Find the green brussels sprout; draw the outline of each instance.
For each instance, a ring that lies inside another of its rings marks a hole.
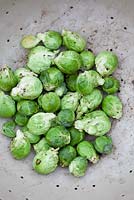
[[[66,80],[66,82],[67,86],[70,91],[75,92],[76,90],[76,86],[77,76],[79,75],[75,74],[71,74],[73,75],[68,76]]]
[[[73,146],[77,145],[79,143],[84,139],[85,135],[85,133],[84,132],[80,132],[80,131],[72,127],[72,128],[69,129],[70,134],[71,138],[71,140],[70,145]]]
[[[23,37],[20,43],[23,48],[29,49],[34,47],[37,46],[40,41],[41,40],[37,37],[32,35],[27,35]]]
[[[80,74],[79,75],[76,82],[76,87],[78,92],[83,95],[87,95],[91,93],[95,87],[99,87],[97,86],[105,84],[104,83],[104,79],[102,78],[101,77],[97,72],[93,70],[88,70],[90,71],[86,71]]]
[[[65,127],[71,127],[75,119],[75,115],[74,111],[73,111],[69,109],[64,109],[60,111],[57,116],[57,120],[59,124],[64,126]]]
[[[60,107],[60,100],[59,96],[55,93],[54,92],[50,92],[45,94],[41,97],[43,98],[40,98],[41,104],[44,111],[49,112],[56,112]]]
[[[17,97],[19,98],[32,100],[36,98],[41,94],[43,87],[41,82],[38,78],[34,77],[30,77],[26,76],[28,77],[23,77],[20,81],[15,88],[13,88],[11,92],[11,96],[14,98]]]
[[[58,154],[57,150],[50,148],[52,149],[47,150],[46,152],[42,151],[41,151],[35,155],[34,159],[33,160],[33,168],[37,173],[42,174],[48,174],[54,172],[58,165],[58,157],[57,153]]]
[[[101,137],[97,137],[94,142],[94,146],[97,152],[98,151],[99,153],[110,154],[111,153],[113,145],[112,146],[112,141],[111,137],[105,136],[99,136]]]
[[[34,151],[37,153],[41,152],[39,151],[44,151],[45,152],[50,149],[50,147],[45,138],[43,137],[38,143],[33,146],[34,147]]]
[[[101,104],[103,96],[102,95],[100,90],[98,89],[94,89],[91,93],[91,94],[84,96],[80,99],[80,103],[77,110],[77,119],[80,119],[83,114],[89,112],[93,111],[95,109]]]
[[[99,158],[99,156],[97,154],[95,149],[94,148],[94,147],[91,142],[87,141],[84,141],[80,142],[77,146],[77,151],[80,156],[84,157],[94,164],[98,162]]]
[[[46,134],[46,139],[49,145],[56,148],[58,147],[60,148],[64,146],[65,146],[70,143],[70,134],[69,132],[65,127],[61,126],[57,126],[50,128],[48,132]]]
[[[63,73],[68,74],[72,74],[79,70],[82,64],[82,62],[80,56],[77,52],[73,51],[69,50],[71,51],[67,50],[69,51],[64,51],[59,54],[54,60],[54,61],[57,66]]]
[[[59,33],[55,31],[50,30],[44,33],[38,33],[37,36],[40,40],[41,39],[44,44],[47,48],[51,50],[55,50],[59,48],[61,46],[62,42],[62,38],[60,34],[61,33]]]
[[[31,71],[30,70],[23,67],[21,68],[16,69],[14,73],[16,77],[18,82],[24,77],[28,76],[32,76],[36,77],[39,76],[35,73]]]
[[[9,91],[17,84],[17,80],[15,76],[13,71],[6,65],[5,65],[1,68],[0,69],[0,89],[7,92],[8,91]]]
[[[27,127],[23,127],[22,130],[22,131],[24,135],[25,136],[26,136],[31,144],[35,144],[36,143],[40,140],[40,136],[39,135],[35,135],[30,132],[29,131]]]
[[[21,114],[17,112],[15,116],[15,123],[20,126],[25,126],[26,125],[28,121],[28,117]]]
[[[115,79],[117,78],[111,77],[107,77],[103,80],[105,80],[105,82],[103,86],[102,87],[103,90],[109,94],[111,94],[115,93],[119,90],[120,86],[120,84],[119,80]]]
[[[42,72],[40,76],[40,80],[42,81],[44,88],[46,91],[50,91],[54,90],[62,84],[64,80],[64,77],[61,71],[54,67],[52,67]]]
[[[63,41],[64,44],[68,49],[73,50],[79,52],[83,51],[86,45],[86,43],[85,39],[81,37],[78,33],[65,30],[62,31]]]
[[[57,53],[57,51],[55,52],[53,52],[49,50],[43,46],[36,46],[38,47],[34,47],[30,52],[28,56],[28,60],[27,67],[34,72],[38,74],[39,74],[43,71],[49,68],[50,68],[51,65]]]
[[[49,129],[51,126],[53,120],[55,119],[56,115],[52,113],[46,113],[41,112],[34,114],[29,120],[27,124],[27,127],[28,129],[32,134],[39,135],[45,134]]]
[[[17,111],[21,114],[26,116],[30,116],[38,112],[39,108],[38,104],[34,101],[30,100],[22,100],[18,102],[17,105]]]
[[[90,135],[99,136],[101,136],[105,134],[109,131],[111,127],[111,123],[110,120],[104,112],[100,110],[99,110],[86,114],[83,118],[83,119],[75,121],[75,128],[79,130],[79,131],[83,131],[83,130]]]
[[[66,167],[69,166],[69,165],[71,162],[76,156],[76,152],[75,148],[70,145],[68,145],[64,147],[59,151],[59,158],[60,164],[62,167]]]
[[[106,51],[102,51],[104,52],[99,53],[96,58],[96,60],[95,58],[96,69],[101,76],[108,76],[112,74],[116,69],[118,65],[118,59],[116,55],[114,53]]]
[[[123,108],[121,100],[120,101],[119,97],[111,95],[107,95],[103,100],[102,104],[102,108],[105,113],[110,117],[117,119],[121,118],[122,116],[122,106]]]
[[[8,95],[4,94],[4,92],[0,91],[0,117],[7,118],[14,116],[16,111],[15,101]]]
[[[11,141],[10,145],[10,149],[11,153],[14,158],[19,160],[24,158],[28,156],[30,152],[31,148],[31,146],[29,141],[27,137],[25,137],[23,133],[19,130],[18,130],[16,134],[16,137]]]
[[[76,157],[73,161],[72,160],[69,166],[69,172],[73,175],[77,177],[79,177],[84,176],[88,166],[88,162],[86,158],[80,156]]]
[[[68,92],[66,95],[65,94],[61,100],[61,109],[71,109],[69,110],[75,111],[76,110],[78,106],[79,100],[81,96],[79,93],[76,92],[72,93],[74,92]]]
[[[55,93],[60,97],[61,97],[65,94],[67,93],[66,83],[65,85],[64,81],[61,86],[60,86],[55,89]]]
[[[14,121],[9,121],[5,122],[2,126],[2,134],[8,137],[13,138],[16,136],[15,130],[15,126],[16,126]]]
[[[95,55],[90,51],[86,50],[82,52],[81,53],[80,55],[83,63],[83,67],[87,70],[91,69],[95,64]]]

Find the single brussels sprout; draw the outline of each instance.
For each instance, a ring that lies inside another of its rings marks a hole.
[[[75,119],[75,115],[74,111],[73,111],[69,109],[64,109],[60,111],[57,116],[57,120],[59,124],[64,126],[65,127],[71,127]]]
[[[52,113],[46,113],[41,112],[34,114],[29,120],[27,124],[27,127],[28,129],[32,134],[39,135],[45,134],[49,129],[51,126],[53,120],[55,119],[56,115]]]
[[[42,72],[40,76],[40,80],[42,81],[44,88],[46,91],[50,91],[54,90],[62,84],[64,80],[64,77],[61,71],[58,69],[54,67],[52,67]]]
[[[72,74],[79,70],[82,64],[82,62],[80,56],[77,52],[73,51],[71,51],[67,50],[69,51],[64,51],[62,52],[56,57],[54,61],[57,66],[63,73],[68,74]]]
[[[80,156],[76,157],[73,161],[72,160],[69,166],[69,172],[73,175],[77,177],[79,177],[84,176],[88,166],[88,162],[86,158]]]
[[[73,146],[77,145],[79,143],[84,139],[85,135],[85,133],[84,132],[80,132],[80,131],[72,127],[72,128],[69,129],[70,134],[71,138],[71,140],[70,145]]]
[[[33,168],[37,173],[42,174],[48,174],[54,172],[58,165],[58,155],[57,155],[58,153],[56,149],[52,149],[52,148],[46,151],[47,152],[41,151],[35,155],[34,159],[33,160]]]
[[[21,114],[26,116],[30,116],[38,112],[39,108],[38,104],[34,101],[30,100],[22,100],[18,102],[17,105],[17,111]]]
[[[83,67],[87,70],[91,69],[95,64],[95,55],[90,51],[86,50],[82,52],[81,53],[80,55],[83,63]]]
[[[37,37],[32,35],[27,35],[23,37],[20,43],[23,48],[30,49],[36,46],[37,46],[40,41],[41,40]]]
[[[110,120],[104,112],[100,110],[99,110],[86,114],[83,118],[83,119],[75,121],[75,128],[79,130],[79,131],[83,131],[83,130],[90,135],[99,136],[101,136],[105,134],[109,131],[111,127],[111,123]]]
[[[99,53],[96,58],[96,60],[95,58],[96,69],[101,76],[108,76],[112,74],[116,69],[118,65],[118,59],[116,55],[114,53],[106,51],[102,51],[104,52]]]
[[[78,75],[77,74],[73,74],[69,76],[68,76],[66,80],[67,86],[70,91],[75,92],[76,90],[76,83]]]
[[[21,114],[17,112],[15,116],[15,123],[20,126],[25,126],[26,125],[28,121],[28,117]]]
[[[31,146],[29,141],[27,137],[25,137],[23,133],[19,130],[18,130],[16,134],[16,137],[11,141],[10,145],[10,149],[11,153],[14,158],[19,160],[24,158],[28,156],[30,152],[31,148]]]
[[[59,33],[55,31],[50,30],[44,33],[38,33],[37,36],[44,44],[47,48],[51,50],[55,50],[59,48],[61,46],[62,42],[62,38],[60,34],[61,33]]]
[[[7,118],[14,116],[16,111],[15,101],[8,95],[4,94],[4,92],[0,91],[0,117]]]
[[[77,110],[77,119],[80,119],[83,114],[89,112],[93,111],[95,109],[101,104],[103,96],[102,95],[101,91],[98,89],[94,89],[91,93],[91,94],[84,96],[80,99],[80,103]]]
[[[40,136],[39,135],[35,135],[30,132],[29,131],[27,127],[23,127],[22,130],[23,134],[27,137],[30,143],[33,144],[37,143],[40,139]]]
[[[123,108],[121,100],[120,101],[119,97],[111,95],[107,95],[103,100],[102,104],[102,108],[105,113],[110,117],[117,119],[118,119],[122,117],[122,110]]]
[[[94,142],[94,146],[97,152],[98,151],[99,153],[110,154],[111,153],[113,145],[112,146],[112,141],[111,137],[105,136],[100,136],[99,138],[98,136]]]
[[[40,100],[41,100],[41,104],[44,111],[49,112],[56,112],[60,107],[60,100],[59,96],[55,93],[54,92],[50,92],[45,94],[44,94]]]
[[[1,68],[0,69],[0,89],[7,92],[8,91],[9,91],[17,84],[17,80],[15,76],[13,71],[6,65],[5,65]]]
[[[41,94],[43,87],[41,82],[38,78],[34,77],[30,76],[32,77],[23,77],[20,81],[15,88],[13,88],[11,92],[11,97],[12,95],[14,99],[15,97],[15,96],[21,99],[27,99],[32,100],[36,98]]]
[[[78,33],[65,30],[63,30],[62,33],[63,38],[63,42],[66,47],[71,50],[75,50],[73,51],[79,52],[83,51],[86,45],[86,43],[85,39],[81,37]]]
[[[91,142],[87,141],[84,141],[80,142],[77,146],[77,151],[80,156],[84,157],[94,164],[98,162],[99,158],[99,156],[97,154],[95,149],[94,148],[94,147]]]
[[[76,110],[78,106],[79,100],[81,96],[79,93],[75,92],[76,93],[70,92],[69,91],[66,95],[65,94],[61,100],[61,109],[71,109],[69,110],[75,111]]]
[[[90,71],[86,71],[80,74],[79,75],[76,82],[76,87],[78,92],[83,95],[87,95],[91,93],[95,87],[99,87],[97,86],[105,84],[104,83],[104,79],[102,78],[101,77],[97,72],[93,70],[88,70]]]
[[[36,46],[38,47],[34,47],[30,52],[28,56],[28,60],[27,67],[33,71],[34,72],[38,74],[39,74],[43,71],[49,68],[50,68],[51,65],[57,53],[57,51],[55,52],[53,52],[49,50],[43,46]]]
[[[23,67],[21,68],[16,69],[14,73],[16,77],[18,82],[24,77],[28,76],[32,76],[36,77],[39,76],[35,73],[31,71],[30,70]]]
[[[9,121],[5,122],[2,126],[2,134],[8,137],[13,138],[16,136],[15,127],[16,126],[14,121]]]
[[[107,77],[103,80],[105,80],[105,82],[102,88],[103,90],[109,94],[113,94],[117,92],[118,91],[120,87],[120,83],[119,80],[115,79],[117,78],[111,77]]]
[[[70,134],[69,132],[65,127],[61,126],[57,126],[50,128],[48,132],[46,134],[46,139],[49,145],[56,148],[58,147],[60,148],[64,146],[65,146],[70,143]]]
[[[62,167],[66,167],[69,166],[69,165],[71,162],[76,156],[76,152],[75,148],[70,145],[68,145],[64,147],[59,151],[59,158],[60,164]]]
[[[50,147],[45,138],[43,137],[38,143],[33,146],[36,153],[40,153],[38,152],[43,151],[45,152],[50,149]]]
[[[66,85],[63,81],[62,85],[55,89],[55,93],[60,97],[61,97],[68,92],[67,91]]]

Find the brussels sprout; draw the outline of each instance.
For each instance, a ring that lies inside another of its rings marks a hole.
[[[22,100],[18,102],[17,105],[17,111],[21,114],[26,116],[30,116],[38,112],[39,108],[38,104],[34,101],[28,100]]]
[[[109,94],[111,94],[115,93],[119,90],[120,86],[120,84],[119,80],[115,79],[117,78],[111,77],[107,77],[103,80],[105,80],[105,82],[102,88],[103,88],[103,90]]]
[[[95,148],[99,153],[110,154],[112,150],[113,144],[112,146],[112,141],[111,137],[105,136],[99,136],[101,137],[97,137],[94,143],[94,146]]]
[[[67,86],[70,91],[75,92],[76,90],[76,86],[77,76],[79,75],[75,74],[71,74],[73,75],[68,76],[66,80]]]
[[[33,146],[36,153],[40,153],[38,152],[43,151],[45,152],[50,149],[50,147],[45,138],[43,137],[38,143]]]
[[[4,92],[0,91],[0,117],[8,118],[14,116],[14,115],[16,111],[15,101],[8,95],[4,94]]]
[[[90,162],[94,163],[94,164],[98,162],[99,158],[99,156],[97,154],[95,149],[94,148],[94,147],[91,142],[87,141],[84,141],[80,142],[77,146],[77,151],[80,156],[84,157],[90,161]]]
[[[69,129],[70,134],[71,138],[71,140],[70,145],[74,146],[81,142],[84,138],[85,137],[85,133],[83,132],[81,132],[76,129],[72,127],[72,128]]]
[[[37,143],[40,139],[40,136],[36,135],[35,135],[30,132],[29,131],[27,127],[23,127],[22,130],[23,134],[27,137],[30,143],[33,144]]]
[[[66,167],[69,166],[69,165],[71,162],[76,156],[76,152],[75,148],[70,145],[63,147],[59,152],[59,158],[60,164],[62,167]]]
[[[34,47],[30,52],[28,56],[28,61],[27,65],[29,69],[30,69],[34,72],[38,74],[39,74],[43,71],[49,68],[51,65],[55,56],[56,56],[57,52],[53,52],[49,50],[43,46],[36,46],[38,47]]]
[[[41,82],[38,78],[34,77],[30,76],[32,77],[23,77],[20,81],[15,88],[13,88],[11,92],[11,97],[12,95],[14,99],[15,97],[15,96],[19,98],[32,100],[36,98],[41,94],[43,87]]]
[[[86,158],[79,156],[77,157],[70,163],[69,168],[70,173],[77,177],[79,177],[84,176],[88,166],[88,162]]]
[[[46,113],[40,112],[35,114],[29,119],[29,120],[27,124],[27,128],[28,128],[30,132],[36,135],[40,135],[44,134],[48,131],[51,126],[53,120],[55,119],[56,115],[52,113]]]
[[[14,73],[16,77],[18,82],[24,77],[28,76],[32,76],[36,77],[39,76],[35,73],[31,71],[30,70],[23,67],[24,68],[20,68],[16,69]]]
[[[68,109],[64,109],[60,111],[57,116],[57,120],[59,124],[64,126],[65,127],[71,127],[75,119],[75,114],[72,110]]]
[[[26,125],[28,121],[28,117],[23,115],[19,113],[16,113],[15,117],[15,121],[17,125],[21,126],[25,126]]]
[[[82,62],[80,56],[77,52],[73,51],[68,51],[70,50],[62,52],[55,58],[55,60],[54,61],[57,66],[63,73],[68,74],[72,74],[79,70],[82,64]]]
[[[80,54],[83,64],[84,68],[87,70],[91,69],[95,64],[95,55],[90,51],[84,50],[86,51],[81,52],[81,54]]]
[[[90,71],[86,71],[80,74],[79,75],[76,82],[76,87],[78,92],[83,95],[87,95],[91,93],[95,87],[99,87],[97,86],[105,84],[104,83],[104,79],[102,79],[100,75],[95,71],[93,70],[88,70]]]
[[[102,108],[105,113],[110,117],[117,119],[121,118],[122,116],[122,106],[123,108],[121,100],[120,101],[119,97],[111,95],[109,95],[105,97],[102,103]]]
[[[53,127],[50,129],[49,130],[46,134],[46,139],[49,145],[53,147],[57,147],[55,148],[59,147],[60,148],[70,143],[70,134],[69,132],[65,127],[61,126],[56,126],[54,127]]]
[[[17,80],[15,76],[13,71],[6,65],[5,65],[1,68],[0,69],[0,89],[4,91],[9,91],[17,84]]]
[[[16,134],[16,137],[11,141],[10,145],[10,149],[11,153],[14,158],[20,160],[18,159],[22,159],[28,156],[30,152],[31,148],[30,142],[29,142],[28,138],[25,137],[23,133],[19,130],[18,130]]]
[[[67,91],[66,85],[63,81],[62,85],[57,88],[56,87],[55,93],[60,97],[62,97],[65,93],[66,95]]]
[[[60,100],[59,96],[55,93],[54,92],[50,92],[46,94],[42,96],[43,97],[39,100],[41,100],[41,104],[44,111],[49,112],[53,112],[57,111],[60,107]]]
[[[13,121],[9,121],[5,122],[2,126],[2,134],[8,137],[13,138],[16,136],[15,129],[15,122]]]
[[[53,67],[50,68],[42,72],[40,76],[40,80],[42,81],[44,88],[46,91],[51,91],[55,89],[60,86],[63,82],[64,81],[64,77],[62,73],[57,68]]]
[[[47,150],[49,151],[43,152],[45,151],[40,151],[40,152],[36,154],[33,160],[33,167],[36,172],[40,174],[48,174],[54,171],[55,171],[56,168],[58,164],[58,157],[57,153],[58,154],[57,150],[50,148],[52,149]]]
[[[109,131],[111,127],[111,123],[110,120],[104,112],[100,110],[99,110],[86,114],[83,118],[83,119],[75,121],[75,128],[79,130],[80,131],[84,130],[86,132],[90,135],[99,136],[101,136],[105,134]]]
[[[40,41],[40,39],[35,36],[31,35],[27,35],[23,37],[21,41],[21,46],[24,48],[29,49],[34,47],[37,46],[37,45]]]
[[[80,119],[83,114],[89,112],[93,111],[95,109],[101,104],[103,96],[102,95],[100,90],[96,89],[94,89],[91,93],[91,94],[84,96],[80,99],[80,103],[77,110],[77,119]]]
[[[116,55],[114,53],[106,51],[102,51],[104,52],[99,53],[96,58],[95,60],[96,68],[96,69],[99,73],[100,74],[103,76],[108,76],[112,74],[116,69],[118,65],[118,59]]]
[[[69,91],[66,95],[65,94],[61,100],[61,109],[71,109],[69,110],[75,111],[76,110],[78,106],[79,100],[81,96],[79,93],[75,92],[76,93],[70,92]]]
[[[50,30],[44,33],[38,33],[37,36],[40,40],[41,39],[44,44],[47,48],[51,50],[55,50],[59,48],[61,46],[62,42],[62,38],[60,34],[61,33],[59,33],[55,31]]]
[[[65,30],[62,31],[63,41],[64,44],[68,49],[73,50],[79,52],[83,51],[86,45],[86,42],[78,33]]]

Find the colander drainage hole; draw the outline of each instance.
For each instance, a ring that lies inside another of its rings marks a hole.
[[[6,14],[9,14],[9,11],[6,11]]]
[[[19,178],[23,179],[25,177],[22,176]]]
[[[75,186],[74,190],[78,190],[77,186],[76,188]]]
[[[129,173],[132,173],[134,171],[130,170]]]
[[[7,42],[10,42],[9,38],[8,40],[7,38]]]
[[[10,190],[8,190],[8,192],[13,192]]]
[[[20,29],[21,30],[23,30],[22,26]]]
[[[93,185],[91,186],[95,188],[96,186],[97,185]]]
[[[58,183],[56,186],[57,187],[59,187]]]

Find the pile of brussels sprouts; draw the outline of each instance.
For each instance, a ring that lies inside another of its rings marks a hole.
[[[3,124],[2,133],[6,136],[12,138],[10,145],[11,154],[14,158],[19,160],[28,156],[33,146],[35,154],[33,161],[33,169],[40,174],[48,174],[56,170],[57,166],[68,167],[70,173],[77,177],[84,176],[89,162],[94,164],[98,162],[99,158],[102,154],[110,154],[113,146],[111,137],[106,135],[111,129],[111,118],[118,119],[122,117],[122,103],[118,96],[114,95],[119,89],[120,83],[112,74],[116,69],[118,65],[118,57],[113,53],[108,51],[104,51],[95,56],[90,50],[85,50],[86,46],[86,41],[77,33],[65,30],[61,34],[51,30],[44,33],[39,33],[35,36],[31,35],[25,36],[21,41],[21,46],[28,50],[28,59],[26,65],[13,71],[6,65],[0,69],[0,117],[7,118],[13,118]],[[87,139],[87,135],[93,136],[92,140]]]

